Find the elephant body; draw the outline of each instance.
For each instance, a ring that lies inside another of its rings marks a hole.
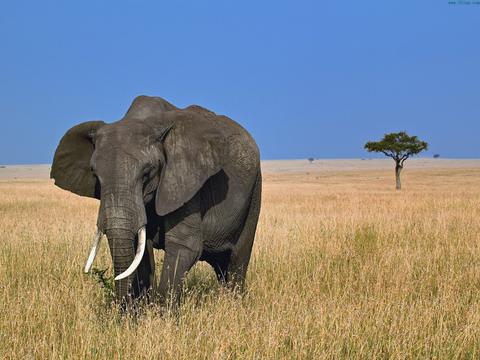
[[[258,148],[252,137],[236,122],[198,106],[179,109],[161,98],[142,96],[135,99],[123,119],[108,125],[102,122],[87,122],[70,129],[61,140],[54,157],[51,174],[57,185],[80,195],[101,199],[97,227],[108,239],[116,276],[122,275],[137,257],[140,241],[140,230],[144,227],[146,234],[146,249],[138,266],[129,276],[116,282],[116,295],[123,302],[142,295],[153,285],[155,269],[153,248],[166,250],[158,292],[164,299],[173,294],[178,300],[184,276],[197,260],[207,261],[214,269],[219,281],[234,287],[243,288],[259,215],[261,195],[261,174]]]

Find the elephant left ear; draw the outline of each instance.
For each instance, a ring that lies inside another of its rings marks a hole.
[[[197,114],[181,110],[170,112],[168,116],[174,116],[174,124],[164,139],[163,144],[166,157],[166,163],[163,167],[156,195],[156,211],[158,215],[163,216],[181,207],[192,198],[209,178],[220,171],[223,166],[223,154],[225,147],[225,136],[215,126],[215,118],[207,118]]]

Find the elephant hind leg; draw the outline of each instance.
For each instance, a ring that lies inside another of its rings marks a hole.
[[[216,274],[218,281],[222,284],[226,285],[229,281],[228,276],[228,269],[230,261],[231,255],[231,249],[226,251],[217,253],[211,253],[205,252],[202,256],[200,260],[203,260],[210,264],[214,270]]]
[[[254,187],[249,207],[244,226],[236,244],[232,251],[228,267],[227,276],[229,285],[232,289],[237,288],[242,291],[244,287],[247,269],[249,263],[257,225],[260,211],[261,199],[261,174],[259,171]]]

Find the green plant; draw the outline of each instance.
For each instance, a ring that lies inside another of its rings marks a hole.
[[[95,280],[95,281],[101,285],[104,291],[104,296],[107,302],[113,301],[115,292],[114,281],[114,277],[105,275],[109,268],[103,269],[104,270],[93,267],[88,275]]]

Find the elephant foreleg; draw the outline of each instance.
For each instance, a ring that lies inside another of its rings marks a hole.
[[[201,223],[200,211],[198,211],[199,205],[195,198],[189,204],[178,210],[174,216],[166,220],[165,225],[166,232],[165,239],[165,255],[159,287],[159,295],[165,300],[173,300],[173,304],[178,304],[182,288],[182,284],[186,274],[200,257],[202,252]]]
[[[179,302],[183,281],[187,273],[199,258],[199,251],[195,251],[182,245],[172,242],[166,242],[165,250],[165,254],[159,288],[159,294],[164,301],[172,302],[175,306]]]

